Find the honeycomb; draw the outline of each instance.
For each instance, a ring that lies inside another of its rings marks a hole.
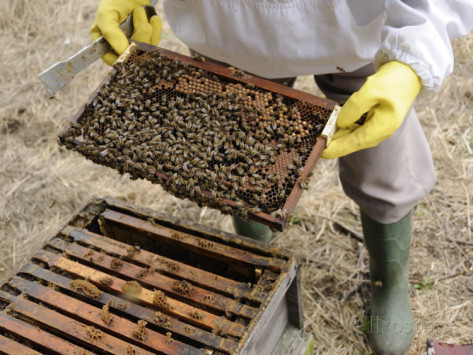
[[[71,282],[69,286],[70,286],[70,288],[76,291],[81,291],[87,296],[94,299],[98,299],[101,295],[102,293],[96,286],[85,280],[80,279],[76,279]]]
[[[189,296],[195,293],[195,289],[191,284],[184,280],[175,280],[171,288],[176,292],[185,295],[189,295]]]
[[[96,328],[92,326],[87,326],[85,329],[85,334],[87,339],[89,339],[93,341],[96,340],[98,340],[104,337],[106,335],[101,330]]]
[[[138,320],[137,325],[135,329],[132,333],[133,336],[143,341],[145,341],[148,339],[149,335],[149,334],[146,328],[147,322],[143,320]]]
[[[101,318],[101,319],[105,324],[109,325],[112,323],[113,319],[113,318],[109,310],[109,302],[102,307]]]
[[[165,189],[178,197],[191,199],[199,204],[219,209],[224,213],[235,214],[246,218],[248,212],[273,212],[281,209],[297,181],[317,139],[332,111],[321,106],[287,97],[239,80],[244,74],[235,69],[233,79],[207,71],[161,54],[160,49],[149,52],[136,48],[121,62],[116,64],[109,81],[104,84],[79,117],[60,137],[60,143],[97,163],[117,169],[121,173],[129,173],[132,179],[143,178],[162,185]],[[235,203],[229,206],[224,200],[230,200]]]
[[[167,297],[162,291],[158,290],[154,290],[153,297],[153,304],[161,308],[166,309],[172,309],[172,307],[168,302]]]

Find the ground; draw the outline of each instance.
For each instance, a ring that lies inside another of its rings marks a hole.
[[[159,186],[143,181],[133,181],[107,168],[95,165],[79,156],[58,146],[56,136],[110,69],[101,62],[95,63],[51,100],[37,79],[37,74],[57,61],[67,58],[89,42],[89,33],[98,1],[45,0],[41,1],[19,0],[13,2],[0,2],[0,32],[3,44],[0,53],[0,208],[0,279],[4,277],[47,238],[77,209],[93,196],[110,196],[231,231],[231,220],[220,213],[168,195]],[[438,181],[433,191],[415,207],[414,232],[410,262],[411,298],[417,325],[413,354],[424,352],[427,337],[453,343],[473,343],[473,238],[472,233],[473,147],[473,33],[465,37],[454,41],[456,59],[455,70],[435,96],[417,101],[416,108],[432,148]],[[299,221],[281,234],[274,243],[290,249],[302,262],[306,330],[314,335],[317,354],[360,354],[369,353],[363,330],[362,316],[368,292],[366,282],[368,263],[366,252],[355,236],[361,235],[357,206],[343,194],[337,175],[337,161],[320,161],[312,178],[310,190],[303,195],[296,210]],[[165,24],[161,46],[183,52],[187,51]],[[297,80],[297,88],[317,94],[310,76]]]

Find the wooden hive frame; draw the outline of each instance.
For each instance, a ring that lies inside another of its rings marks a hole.
[[[0,287],[0,353],[13,354],[61,353],[76,354],[104,353],[110,354],[270,354],[274,352],[283,332],[289,325],[300,334],[303,325],[300,281],[297,262],[277,248],[271,248],[260,243],[149,210],[135,207],[113,199],[95,199],[82,208],[26,262],[17,269]],[[136,293],[129,293],[125,287],[138,284]]]
[[[274,215],[263,212],[249,212],[248,217],[254,220],[267,225],[276,230],[282,231],[295,207],[303,191],[300,182],[308,179],[315,167],[325,146],[333,133],[336,119],[338,115],[339,107],[336,102],[297,90],[257,77],[249,75],[235,75],[235,69],[222,67],[216,64],[197,60],[190,57],[159,48],[160,55],[210,73],[230,82],[253,86],[261,90],[277,94],[298,103],[312,105],[322,112],[328,122],[326,128],[317,138],[306,159],[302,170],[278,215]],[[67,147],[80,152],[84,144],[78,139],[68,136],[69,128],[80,121],[87,108],[95,99],[103,86],[111,80],[116,73],[114,68],[107,77],[99,86],[74,116],[71,122],[59,136],[59,141]],[[97,163],[117,168],[123,164],[113,160],[101,158],[100,149],[95,152],[84,148],[90,159]],[[137,50],[148,52],[156,50],[156,48],[142,43],[132,45],[119,61],[125,62]],[[132,175],[141,176],[140,167],[132,162],[127,162],[127,168]],[[154,174],[157,180],[169,181],[169,177],[157,170]],[[223,197],[222,202],[233,208],[238,207],[234,200]],[[211,196],[211,192],[202,190],[204,196]]]

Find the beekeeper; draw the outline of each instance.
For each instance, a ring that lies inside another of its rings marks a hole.
[[[452,38],[466,34],[473,26],[473,5],[471,0],[449,0],[425,1],[331,0],[162,0],[167,19],[178,38],[199,54],[259,76],[291,85],[297,76],[313,74],[317,84],[328,98],[344,104],[337,122],[338,130],[329,146],[323,152],[323,158],[339,158],[340,179],[345,192],[360,206],[364,237],[370,257],[370,273],[372,294],[370,342],[374,352],[382,354],[405,354],[414,339],[414,321],[408,294],[408,260],[412,226],[412,207],[431,190],[435,182],[433,162],[429,147],[416,115],[411,106],[417,95],[434,93],[453,68]],[[161,20],[155,16],[149,22],[141,6],[150,4],[150,0],[101,0],[91,32],[94,39],[103,35],[119,55],[128,47],[128,40],[118,27],[133,11],[135,30],[132,39],[157,45],[161,35]],[[266,226],[234,219],[237,232],[260,240],[270,240],[271,234]],[[110,52],[102,58],[111,65],[116,59],[116,54]],[[361,126],[354,123],[367,111],[369,116]]]

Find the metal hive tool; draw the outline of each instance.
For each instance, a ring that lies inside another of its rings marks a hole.
[[[302,330],[302,309],[297,263],[280,250],[196,224],[110,199],[97,199],[88,203],[79,211],[27,261],[16,270],[0,287],[0,353],[13,354],[157,354],[271,354],[287,322]],[[273,341],[267,341],[269,331]]]
[[[326,123],[338,111],[335,102],[317,97],[249,75],[237,70],[220,66],[141,44],[134,44],[121,58],[110,75],[75,116],[72,123],[60,136],[60,143],[80,153],[97,163],[115,168],[121,173],[128,172],[132,178],[145,178],[161,185],[176,196],[190,199],[204,205],[219,209],[223,212],[257,220],[281,231],[303,190],[308,188],[308,179],[327,141],[320,136]],[[269,214],[275,211],[279,212],[277,218]]]

